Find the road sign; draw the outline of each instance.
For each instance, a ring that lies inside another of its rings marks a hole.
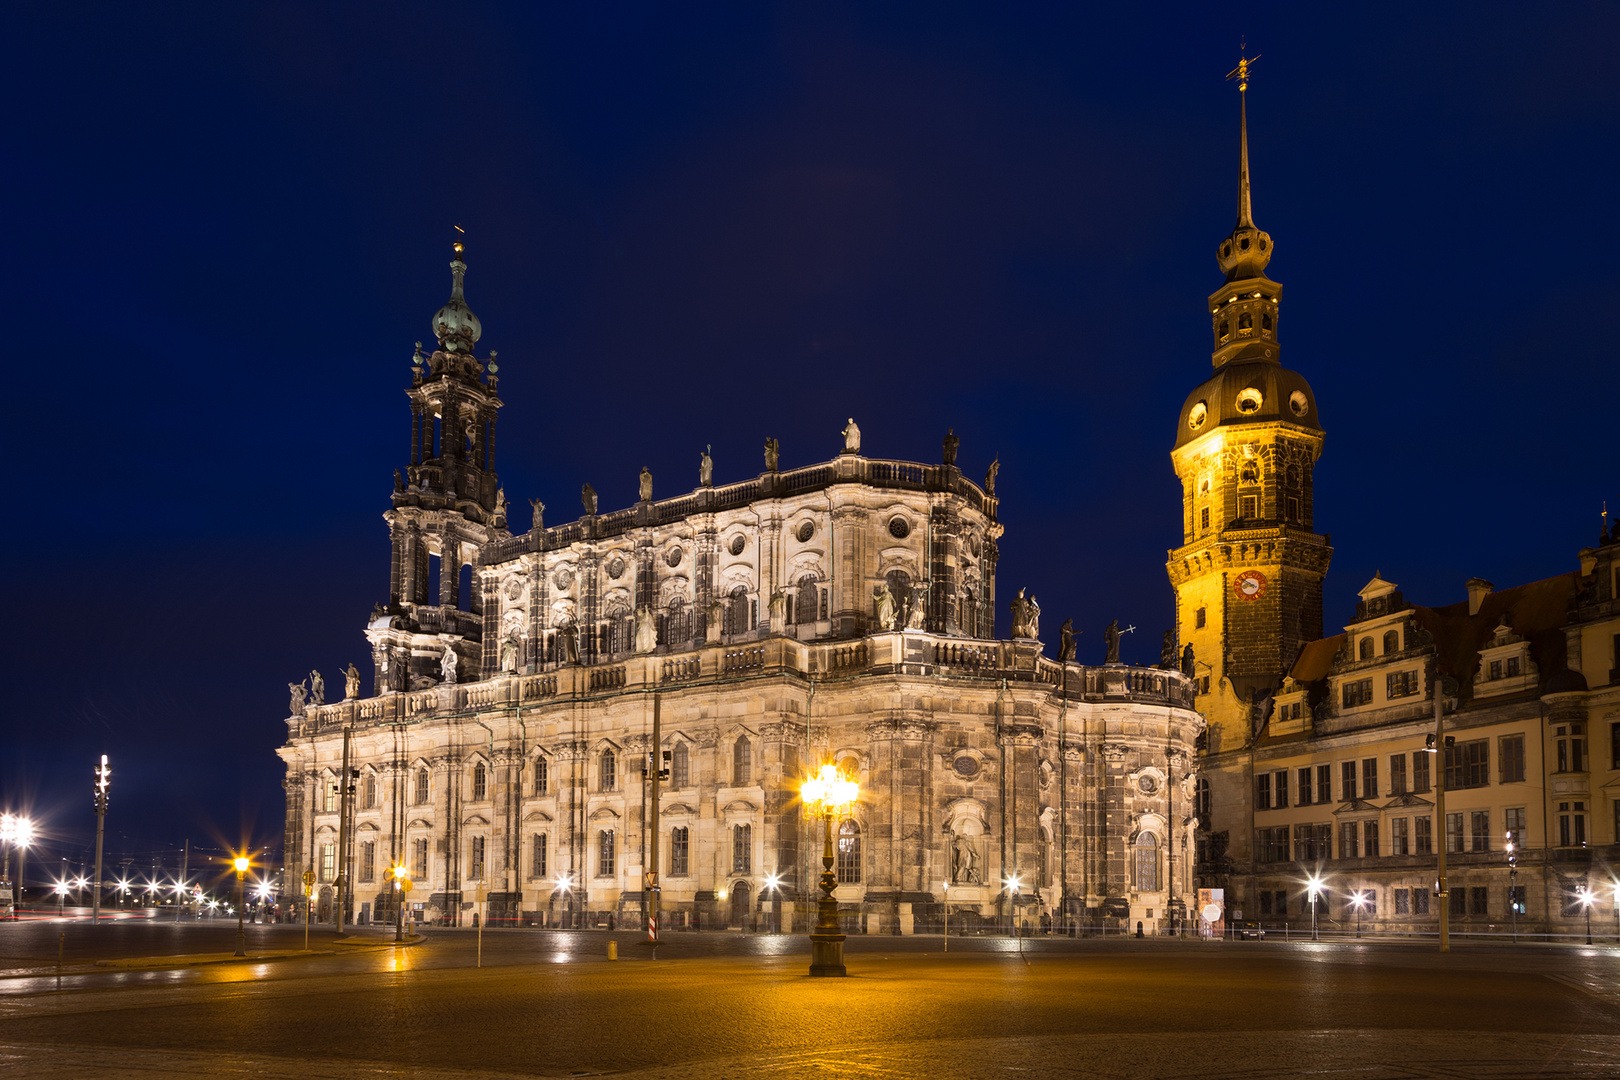
[[[303,882],[306,887],[313,885],[315,881],[315,873],[312,871],[306,871],[303,875]]]
[[[408,893],[412,888],[413,884],[411,880],[407,878],[399,880],[399,888],[402,893]]]

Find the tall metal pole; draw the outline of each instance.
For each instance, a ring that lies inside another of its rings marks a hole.
[[[809,973],[813,976],[843,976],[847,974],[843,959],[844,934],[840,931],[834,894],[837,883],[834,871],[833,822],[835,806],[824,803],[821,809],[824,818],[825,836],[821,882],[822,895],[819,901],[818,921],[815,930],[810,936],[812,944],[812,962]]]
[[[189,857],[189,837],[185,841],[180,872],[180,889],[176,902],[176,923],[180,923],[184,905],[184,899],[187,894]]]
[[[1449,897],[1447,886],[1446,847],[1449,837],[1447,830],[1445,803],[1445,752],[1443,728],[1443,680],[1437,668],[1433,682],[1435,726],[1434,769],[1437,817],[1435,834],[1438,838],[1437,848],[1438,856],[1437,896],[1440,905],[1439,920],[1439,952],[1449,953]]]
[[[650,797],[650,820],[646,826],[648,833],[648,862],[644,895],[647,912],[646,923],[649,942],[656,948],[659,943],[660,889],[660,813],[662,758],[661,733],[661,694],[655,690],[653,696]]]
[[[92,925],[99,921],[103,859],[104,828],[110,792],[110,769],[108,755],[103,754],[95,771],[95,803],[97,819],[95,858],[95,873],[93,885],[93,902]]]
[[[346,725],[343,735],[341,770],[338,780],[340,805],[339,835],[337,855],[338,861],[335,900],[334,924],[339,935],[343,932],[346,892],[348,887],[347,872],[347,852],[349,817],[350,742],[351,732]]]
[[[241,868],[236,870],[237,884],[238,938],[235,956],[245,958],[244,910],[244,872]]]

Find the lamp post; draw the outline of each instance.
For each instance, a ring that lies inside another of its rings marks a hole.
[[[1591,911],[1595,898],[1594,894],[1589,887],[1583,885],[1578,894],[1578,899],[1584,908],[1586,921],[1586,944],[1592,945],[1591,926]]]
[[[1517,926],[1518,902],[1516,882],[1517,872],[1516,860],[1517,856],[1515,848],[1513,831],[1509,830],[1506,834],[1506,848],[1510,877],[1509,902],[1513,941],[1517,944]]]
[[[818,977],[839,977],[848,975],[842,958],[845,936],[840,930],[837,919],[837,903],[834,897],[837,881],[834,871],[833,818],[856,801],[859,789],[856,781],[841,779],[835,765],[828,763],[821,766],[816,776],[808,779],[800,786],[802,803],[824,818],[825,832],[822,873],[820,883],[823,895],[819,898],[817,925],[810,935],[813,959],[808,973]]]
[[[770,895],[771,911],[767,918],[767,932],[774,934],[780,932],[779,888],[781,880],[780,875],[774,873],[767,876],[765,883],[766,892]]]
[[[1317,912],[1318,897],[1321,890],[1321,882],[1319,878],[1313,877],[1308,879],[1307,884],[1309,900],[1311,908],[1311,932],[1313,941],[1318,940]]]
[[[1353,894],[1352,901],[1356,909],[1357,919],[1357,925],[1356,936],[1359,940],[1362,935],[1362,916],[1365,905],[1367,901],[1365,891],[1359,889]]]
[[[1618,944],[1620,942],[1620,881],[1616,881],[1613,887],[1613,901],[1616,929],[1615,937]]]
[[[401,864],[396,864],[391,869],[392,884],[395,895],[396,915],[396,943],[403,943],[403,908],[405,893],[405,881],[406,867]]]
[[[249,867],[249,859],[244,856],[238,856],[233,861],[236,876],[237,888],[238,938],[235,954],[236,957],[245,957],[245,943],[243,913],[244,881],[246,871]]]
[[[1013,875],[1006,879],[1005,885],[1011,897],[1011,904],[1012,916],[1011,925],[1013,932],[1017,939],[1019,955],[1022,955],[1022,932],[1019,924],[1018,903],[1021,890],[1021,880],[1017,875]]]
[[[948,894],[950,883],[948,880],[942,883],[942,894],[944,902],[944,910],[943,931],[944,943],[942,951],[948,951],[948,921],[949,907]],[[1616,897],[1620,897],[1619,893]]]

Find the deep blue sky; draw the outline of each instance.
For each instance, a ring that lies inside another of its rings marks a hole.
[[[831,457],[845,416],[858,417],[871,455],[932,461],[953,426],[970,476],[1001,456],[1004,595],[1026,585],[1042,600],[1049,635],[1070,614],[1082,629],[1080,658],[1098,660],[1108,618],[1141,625],[1124,658],[1151,660],[1171,610],[1164,551],[1179,541],[1179,488],[1168,459],[1178,405],[1209,370],[1205,296],[1221,283],[1213,255],[1235,216],[1238,99],[1226,74],[1242,37],[1261,55],[1250,100],[1256,220],[1278,243],[1270,274],[1285,285],[1283,360],[1312,380],[1329,437],[1317,474],[1317,524],[1337,546],[1327,594],[1330,633],[1375,569],[1425,604],[1458,601],[1473,574],[1507,585],[1566,571],[1597,534],[1600,503],[1620,504],[1613,444],[1620,326],[1616,178],[1620,171],[1620,9],[1612,5],[1105,5],[567,5],[53,5],[14,10],[4,79],[9,486],[6,657],[0,805],[31,808],[64,841],[90,833],[89,767],[100,752],[114,757],[113,848],[278,838],[285,682],[366,658],[363,617],[387,591],[386,494],[407,449],[408,356],[447,294],[451,224],[468,230],[468,296],[502,365],[498,466],[513,503],[540,496],[560,521],[590,479],[609,508],[630,504],[643,463],[663,496],[695,485],[698,450],[713,443],[719,482],[757,474],[764,436],[779,437],[786,467]]]

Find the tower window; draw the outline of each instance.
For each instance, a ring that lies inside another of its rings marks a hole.
[[[1195,628],[1205,628],[1207,621],[1207,608],[1201,607],[1195,611]]]
[[[1237,323],[1237,327],[1239,336],[1246,336],[1252,332],[1253,326],[1252,314],[1245,313],[1239,316]]]
[[[1269,335],[1273,328],[1273,322],[1272,317],[1268,314],[1262,314],[1262,329],[1263,333]]]
[[[1219,339],[1224,342],[1230,337],[1230,325],[1228,320],[1222,320],[1219,324],[1219,329],[1218,333]]]
[[[1358,648],[1358,658],[1361,660],[1368,660],[1373,658],[1374,645],[1371,636],[1360,640]]]
[[[1203,531],[1209,529],[1210,525],[1209,507],[1203,507],[1200,513],[1200,527]]]
[[[1289,497],[1285,500],[1287,511],[1287,517],[1290,522],[1298,523],[1300,520],[1300,505],[1298,497]]]
[[[1256,499],[1252,496],[1246,496],[1239,499],[1240,506],[1239,513],[1240,518],[1248,520],[1256,518]]]

